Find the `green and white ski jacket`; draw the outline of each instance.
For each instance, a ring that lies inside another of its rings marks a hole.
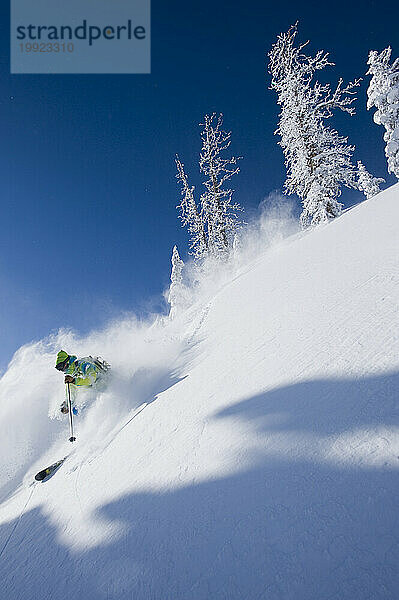
[[[79,359],[75,356],[70,356],[69,359],[68,366],[64,372],[65,375],[70,375],[75,378],[75,383],[70,385],[73,385],[83,387],[90,387],[96,383],[100,373],[100,368],[97,366],[87,358],[83,358]]]

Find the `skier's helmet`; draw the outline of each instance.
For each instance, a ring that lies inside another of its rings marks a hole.
[[[69,355],[64,351],[62,350],[58,352],[56,362],[55,368],[60,371],[64,371],[66,367],[69,360]]]

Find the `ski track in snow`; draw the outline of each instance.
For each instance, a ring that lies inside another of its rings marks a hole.
[[[399,389],[399,244],[396,227],[399,210],[399,184],[347,212],[330,225],[288,239],[265,252],[225,281],[211,299],[198,303],[173,323],[149,330],[149,338],[142,347],[144,368],[134,374],[135,401],[125,402],[123,378],[109,420],[97,425],[92,419],[107,415],[100,406],[89,407],[81,417],[81,437],[60,469],[47,482],[30,485],[37,465],[44,468],[50,454],[65,455],[62,435],[64,423],[52,423],[58,434],[53,437],[44,411],[39,422],[50,449],[31,435],[33,465],[13,473],[0,506],[0,572],[6,600],[35,599],[142,600],[389,600],[397,595],[399,549],[396,495],[398,490],[399,432],[397,401]],[[182,349],[173,357],[168,344],[181,339]],[[2,381],[6,396],[12,388],[6,373]],[[137,333],[133,330],[128,352],[135,348]],[[0,425],[11,417],[0,412]],[[6,424],[18,430],[20,421]]]

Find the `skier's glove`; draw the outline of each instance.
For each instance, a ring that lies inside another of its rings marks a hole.
[[[65,378],[65,384],[70,383],[74,384],[75,382],[75,378],[70,375],[66,375]]]

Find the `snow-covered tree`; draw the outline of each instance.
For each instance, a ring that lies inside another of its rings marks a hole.
[[[372,76],[367,93],[368,97],[367,108],[377,107],[377,110],[374,115],[374,123],[385,126],[384,140],[386,143],[385,152],[388,164],[388,172],[395,174],[399,179],[399,57],[390,64],[392,50],[389,46],[380,53],[373,51],[370,52],[368,61],[369,69],[367,74]]]
[[[169,317],[174,318],[179,310],[186,302],[186,290],[183,282],[182,271],[185,263],[181,260],[176,244],[173,249],[171,261],[172,265],[171,276],[171,284],[169,289],[168,300],[170,307]]]
[[[182,226],[187,227],[191,237],[190,242],[190,253],[197,259],[203,258],[207,254],[208,248],[208,242],[205,230],[205,225],[202,212],[199,212],[194,197],[194,187],[189,186],[187,177],[184,170],[184,165],[180,160],[178,156],[176,156],[177,173],[176,177],[180,180],[182,188],[182,200],[179,206],[180,212],[179,218],[182,220]]]
[[[367,199],[371,198],[380,192],[380,184],[386,181],[382,178],[377,178],[371,175],[360,160],[357,164],[358,168],[358,189],[363,192]]]
[[[280,34],[269,55],[269,71],[271,75],[271,88],[276,91],[281,109],[278,127],[275,133],[281,138],[279,143],[284,152],[287,176],[284,188],[285,193],[296,193],[301,199],[303,206],[301,221],[303,227],[328,221],[341,213],[342,205],[339,201],[342,185],[356,188],[356,170],[352,162],[353,146],[347,144],[347,139],[326,124],[326,120],[332,116],[334,109],[339,109],[352,115],[354,111],[352,104],[354,100],[354,88],[359,85],[359,79],[344,86],[341,78],[333,91],[329,84],[321,85],[315,78],[315,72],[334,64],[328,61],[328,53],[319,50],[314,56],[307,56],[302,52],[308,42],[296,48],[297,25],[293,25],[286,33]]]
[[[201,134],[202,140],[202,149],[200,155],[200,170],[208,178],[203,182],[206,190],[201,196],[201,206],[204,220],[207,227],[209,252],[213,255],[217,256],[228,252],[232,244],[238,221],[237,212],[240,208],[238,204],[232,204],[233,190],[224,186],[225,182],[239,172],[237,165],[238,158],[234,157],[228,158],[222,158],[223,151],[228,149],[231,143],[231,132],[224,132],[221,128],[224,120],[221,113],[216,120],[216,114],[206,115],[203,124],[204,128]]]
[[[217,118],[215,113],[211,115],[205,115],[201,136],[202,142],[199,165],[200,171],[206,178],[204,182],[205,190],[200,197],[198,206],[194,197],[194,187],[190,187],[183,165],[178,157],[176,158],[177,176],[181,183],[183,200],[179,206],[182,225],[187,227],[191,237],[190,249],[195,258],[202,258],[207,255],[219,258],[227,256],[231,249],[235,233],[239,224],[237,213],[241,209],[238,204],[232,202],[233,190],[224,184],[239,171],[236,157],[224,158],[223,154],[229,147],[231,143],[231,132],[222,131],[223,119],[222,113]]]

